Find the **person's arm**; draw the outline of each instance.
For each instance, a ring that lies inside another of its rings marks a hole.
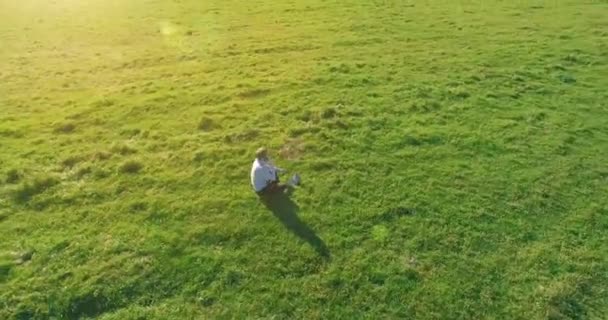
[[[277,180],[278,177],[276,173],[276,169],[272,166],[269,165],[266,169],[265,174],[266,185],[269,185]]]

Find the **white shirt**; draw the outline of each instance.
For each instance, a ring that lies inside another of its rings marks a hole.
[[[251,171],[251,183],[253,187],[256,192],[262,191],[267,185],[269,181],[275,181],[277,176],[277,168],[273,166],[271,162],[262,160],[256,158],[253,163]]]

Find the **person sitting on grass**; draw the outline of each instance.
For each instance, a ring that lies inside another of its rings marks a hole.
[[[298,183],[299,178],[296,173],[289,184],[280,184],[279,177],[279,173],[284,173],[286,170],[276,167],[269,158],[267,148],[259,148],[256,152],[256,157],[253,163],[251,171],[251,183],[254,190],[260,196],[273,194],[274,193],[288,191],[291,186],[299,184]]]

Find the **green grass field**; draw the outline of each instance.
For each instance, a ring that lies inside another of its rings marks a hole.
[[[0,0],[0,319],[606,319],[608,311],[608,2],[604,0],[505,1],[375,0],[208,1],[196,0]],[[263,145],[271,149],[276,164],[301,174],[304,184],[277,210],[268,210],[250,189],[249,173],[255,150]]]

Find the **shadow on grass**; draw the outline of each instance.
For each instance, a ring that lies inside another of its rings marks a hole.
[[[317,252],[321,256],[325,258],[330,258],[330,252],[328,248],[321,238],[317,236],[315,232],[299,218],[298,214],[299,208],[295,202],[288,195],[281,192],[260,198],[264,204],[285,227],[297,236],[312,246]]]

